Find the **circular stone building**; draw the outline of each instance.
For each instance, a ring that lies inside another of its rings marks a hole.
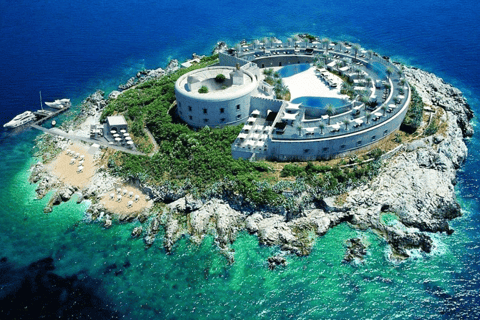
[[[182,120],[191,126],[198,128],[206,126],[215,127],[220,127],[228,125],[234,125],[243,122],[248,118],[250,109],[251,95],[257,90],[258,84],[258,79],[251,71],[244,70],[239,67],[219,66],[215,66],[192,71],[184,75],[177,80],[175,84],[175,90],[178,114]],[[206,87],[209,91],[205,93],[200,93],[199,90],[204,92]],[[216,77],[221,74],[225,77]]]

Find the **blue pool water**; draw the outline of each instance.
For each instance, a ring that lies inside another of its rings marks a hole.
[[[305,71],[309,69],[312,65],[305,63],[301,64],[295,64],[282,67],[278,72],[282,78],[286,78]]]
[[[325,109],[329,104],[336,108],[344,106],[348,102],[345,100],[337,98],[319,97],[312,97],[308,96],[306,97],[300,97],[296,98],[291,101],[293,103],[301,103],[305,106],[321,109]]]
[[[230,266],[213,245],[213,240],[208,237],[200,247],[183,238],[175,247],[172,254],[165,254],[161,237],[146,251],[142,239],[131,239],[130,232],[135,225],[120,224],[106,230],[97,224],[84,222],[83,213],[87,204],[77,205],[74,199],[57,207],[48,216],[41,211],[49,199],[34,200],[36,186],[27,182],[29,166],[35,162],[32,156],[34,130],[14,135],[0,130],[0,164],[2,176],[0,187],[0,259],[0,288],[0,319],[12,319],[4,312],[16,306],[8,295],[17,292],[24,294],[13,301],[31,304],[21,311],[50,309],[55,317],[74,318],[80,314],[85,318],[101,319],[116,315],[128,319],[480,319],[480,141],[477,135],[467,141],[470,152],[467,162],[459,173],[456,191],[465,215],[450,223],[455,232],[452,236],[434,235],[435,249],[430,255],[416,254],[403,264],[393,264],[387,258],[389,250],[385,242],[372,232],[354,230],[343,224],[317,239],[311,257],[287,256],[289,267],[270,271],[266,265],[266,258],[280,249],[261,246],[253,235],[241,234],[234,245],[236,262]],[[480,68],[478,55],[480,45],[480,2],[469,0],[430,0],[380,1],[366,0],[354,5],[349,1],[227,1],[211,0],[185,1],[148,0],[94,1],[18,1],[0,1],[0,95],[2,102],[0,122],[4,123],[20,112],[38,107],[38,90],[46,101],[68,97],[76,104],[96,89],[111,90],[141,69],[163,66],[172,58],[184,60],[193,54],[208,54],[219,39],[232,44],[243,39],[277,36],[283,40],[298,32],[306,32],[335,40],[355,42],[395,59],[436,73],[464,91],[475,112],[479,114]],[[369,246],[365,264],[357,266],[342,264],[346,238],[364,237]],[[47,298],[53,292],[61,292],[61,298],[34,309],[38,297]],[[48,257],[54,259],[27,268],[31,263]],[[44,286],[33,286],[35,279],[45,279]],[[28,283],[37,292],[27,296]],[[65,308],[71,299],[79,307]],[[36,277],[49,271],[51,277]]]

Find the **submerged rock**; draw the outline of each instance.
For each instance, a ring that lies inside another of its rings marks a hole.
[[[268,258],[268,262],[269,268],[270,270],[274,270],[277,266],[286,266],[287,264],[287,262],[285,258],[280,256],[273,256]]]

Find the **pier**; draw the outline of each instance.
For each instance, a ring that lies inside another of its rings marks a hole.
[[[32,127],[36,126],[40,126],[42,124],[46,121],[57,116],[62,113],[70,109],[70,107],[68,106],[51,113],[52,114],[42,117],[41,117],[31,124]]]

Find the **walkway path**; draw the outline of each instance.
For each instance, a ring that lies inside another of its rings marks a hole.
[[[82,141],[87,143],[96,144],[106,147],[110,148],[127,153],[138,155],[146,155],[138,151],[132,150],[119,146],[109,144],[105,142],[92,139],[75,135],[69,134],[57,128],[52,129],[48,129],[38,125],[34,124],[30,126],[43,132],[48,134],[61,136],[74,141]]]

